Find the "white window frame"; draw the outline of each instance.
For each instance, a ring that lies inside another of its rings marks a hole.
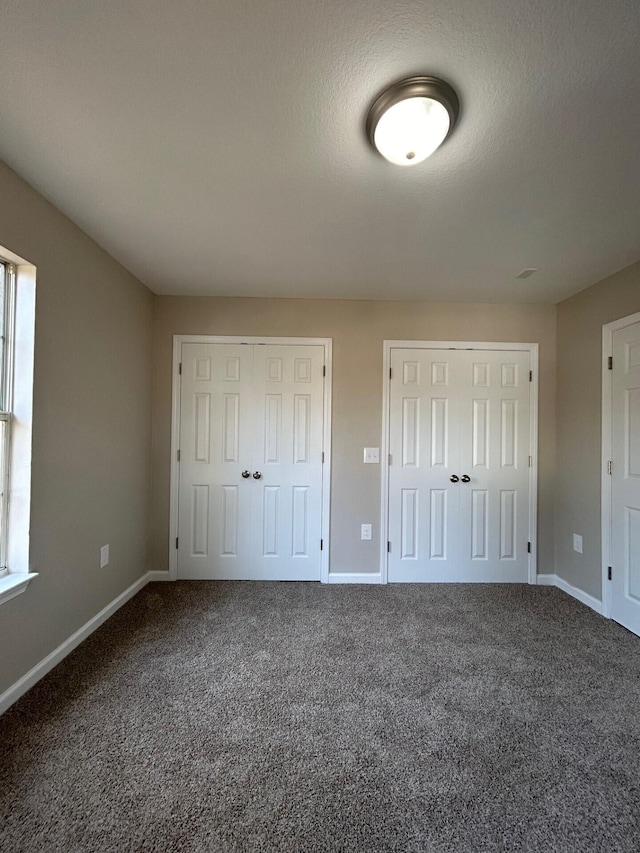
[[[5,309],[4,372],[0,379],[5,393],[4,404],[0,417],[7,425],[4,442],[0,450],[3,454],[3,494],[0,524],[2,532],[0,571],[0,605],[22,593],[37,574],[30,566],[29,534],[31,501],[31,472],[35,312],[35,267],[0,245],[0,260],[9,274],[5,282],[6,290]]]
[[[0,257],[0,265],[4,271],[4,299],[1,309],[4,315],[3,332],[1,344],[3,369],[0,374],[0,398],[2,402],[0,409],[0,421],[5,423],[4,434],[0,443],[0,469],[1,473],[0,492],[0,579],[9,575],[7,539],[8,531],[8,505],[9,501],[12,423],[14,342],[15,332],[14,326],[15,310],[16,266]]]

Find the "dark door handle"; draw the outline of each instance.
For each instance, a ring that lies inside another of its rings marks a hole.
[[[257,480],[258,480],[262,477],[261,472],[257,471],[253,473],[253,478]]]
[[[459,477],[456,475],[454,474],[450,476],[450,481],[453,483],[455,483],[459,482]]]
[[[243,470],[241,476],[246,479],[250,477],[250,471],[246,470]]]
[[[461,481],[464,483],[469,483],[471,480],[470,476],[466,474],[461,477]]]

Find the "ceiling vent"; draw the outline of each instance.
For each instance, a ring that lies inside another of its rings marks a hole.
[[[536,268],[525,268],[515,277],[518,279],[526,279],[530,277],[539,270]]]

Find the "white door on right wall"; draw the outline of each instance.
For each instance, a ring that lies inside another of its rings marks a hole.
[[[640,322],[618,330],[613,333],[612,422],[612,467],[611,542],[612,584],[611,617],[636,634],[640,635]]]

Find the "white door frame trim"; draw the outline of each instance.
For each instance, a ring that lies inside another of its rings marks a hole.
[[[179,464],[177,458],[178,444],[180,433],[180,403],[181,377],[179,371],[182,343],[214,343],[263,345],[320,346],[324,347],[324,362],[326,369],[323,406],[323,442],[324,458],[322,482],[322,512],[321,535],[323,542],[323,549],[321,555],[321,582],[329,583],[330,526],[331,433],[332,381],[332,338],[316,338],[244,336],[186,335],[173,335],[172,391],[171,464],[170,495],[169,556],[169,580],[177,580],[177,550],[174,545],[178,534],[179,506]]]
[[[380,544],[380,570],[382,583],[388,583],[388,562],[387,543],[389,535],[388,522],[389,447],[390,443],[390,380],[391,350],[397,348],[435,349],[446,350],[477,350],[530,352],[530,368],[533,377],[530,383],[530,453],[532,460],[532,465],[529,470],[529,539],[531,543],[531,551],[528,556],[528,584],[537,584],[537,493],[538,471],[538,377],[539,347],[538,343],[508,342],[419,341],[385,340],[383,359],[383,395],[381,497]]]
[[[640,312],[603,325],[602,330],[602,444],[601,467],[601,500],[602,584],[602,615],[611,619],[611,590],[608,581],[608,568],[610,564],[611,554],[612,479],[608,472],[608,464],[611,459],[612,449],[612,394],[613,390],[612,373],[608,367],[608,358],[612,357],[614,332],[640,322]]]

